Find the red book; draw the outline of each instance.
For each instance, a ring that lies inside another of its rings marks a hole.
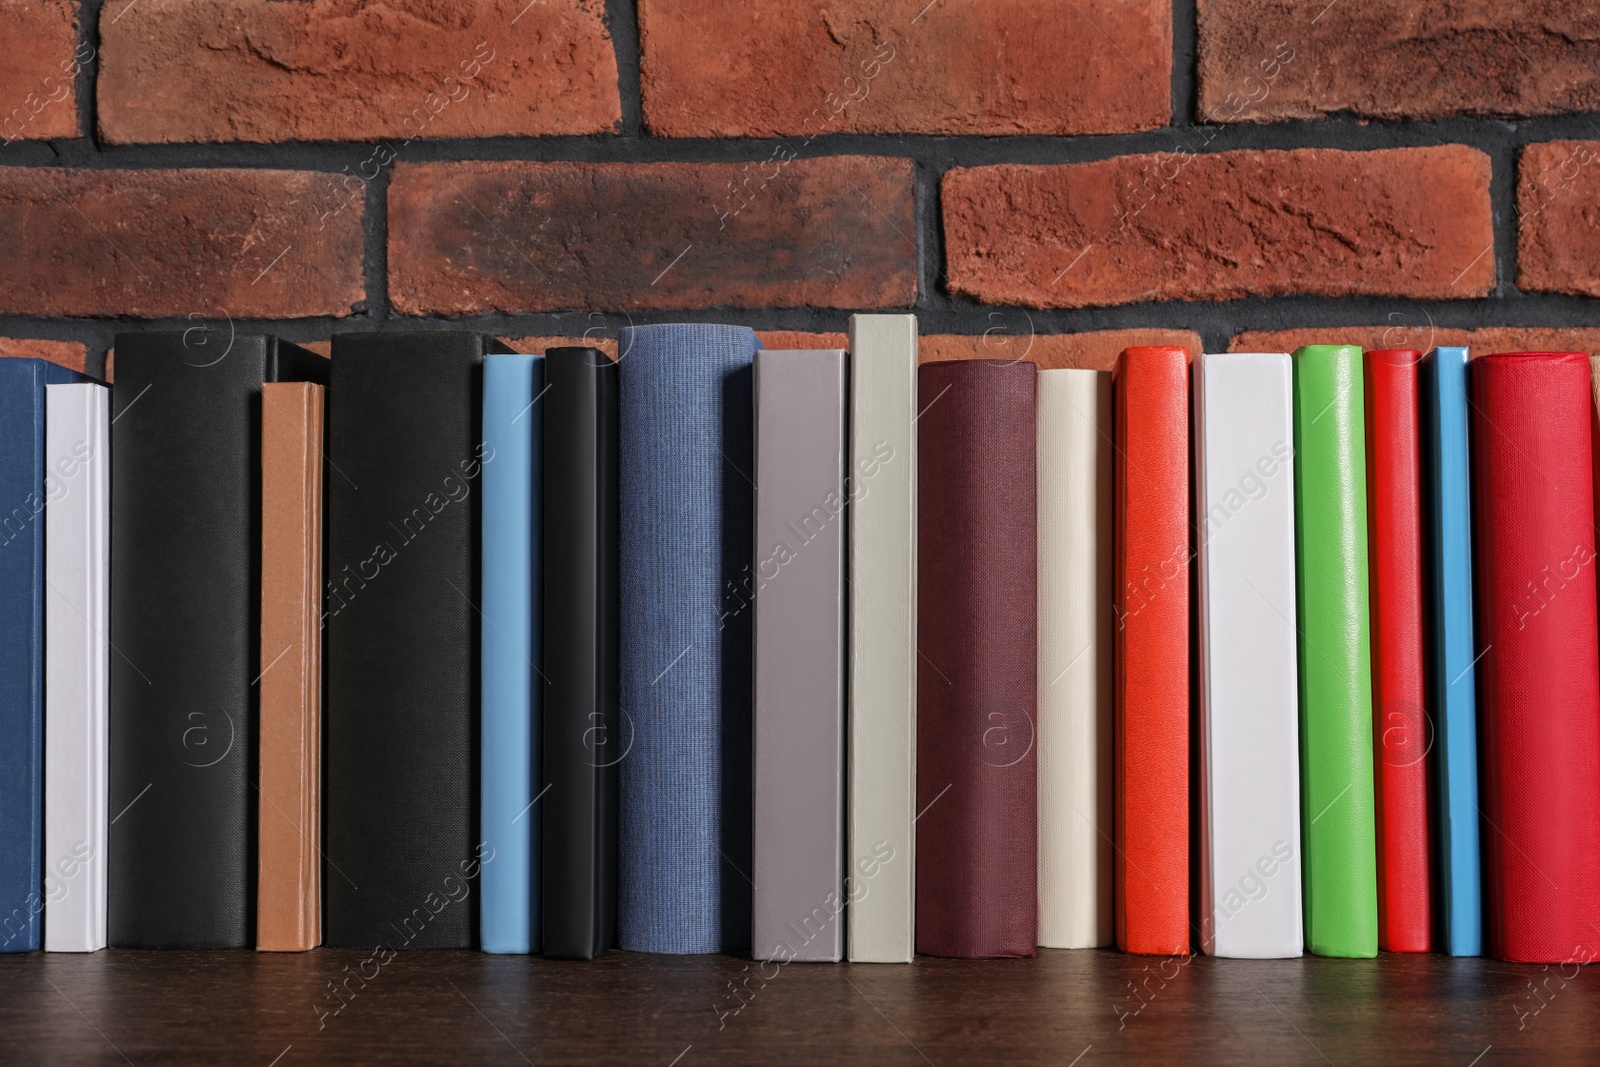
[[[1428,755],[1433,736],[1425,686],[1428,668],[1423,580],[1423,498],[1421,480],[1418,364],[1422,354],[1415,350],[1375,350],[1365,354],[1365,383],[1374,756],[1379,923],[1379,948],[1388,951],[1430,951],[1430,875]]]
[[[1598,634],[1588,358],[1576,353],[1523,353],[1482,356],[1470,363],[1477,587],[1482,786],[1489,953],[1507,961],[1557,963],[1600,959],[1600,638]]]
[[[916,950],[925,954],[968,958],[1034,956],[1037,941],[1036,610],[1036,369],[1032,362],[956,361],[923,364],[919,369],[918,475],[917,712]]]
[[[1115,908],[1118,945],[1124,952],[1165,955],[1189,952],[1188,869],[1189,603],[1190,557],[1187,352],[1179,347],[1138,347],[1125,350],[1116,364],[1115,577]]]

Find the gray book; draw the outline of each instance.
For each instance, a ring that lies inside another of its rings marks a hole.
[[[759,960],[836,962],[842,958],[844,918],[844,586],[846,509],[846,356],[842,350],[757,352],[754,365],[756,505],[752,586],[755,616],[753,956]]]

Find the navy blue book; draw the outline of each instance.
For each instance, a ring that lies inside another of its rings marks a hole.
[[[706,325],[626,327],[619,335],[619,434],[621,626],[620,647],[621,731],[633,741],[620,766],[618,945],[625,950],[667,953],[734,951],[749,945],[751,897],[752,625],[756,577],[751,568],[753,525],[752,365],[760,343],[748,328]]]
[[[82,375],[42,359],[0,358],[0,739],[0,937],[0,952],[30,951],[41,947],[43,899],[41,892],[43,837],[44,605],[45,505],[71,488],[58,476],[48,476],[44,468],[45,385],[87,381]]]

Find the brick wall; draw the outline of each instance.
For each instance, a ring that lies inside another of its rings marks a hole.
[[[1578,0],[830,0],[0,0],[0,355],[33,353],[98,370],[117,329],[221,320],[319,345],[336,331],[380,326],[464,324],[533,346],[548,338],[607,338],[626,323],[704,318],[752,324],[777,343],[835,343],[854,309],[916,309],[928,358],[1028,356],[1050,366],[1101,365],[1129,342],[1277,349],[1314,338],[1367,344],[1600,347],[1600,106],[1600,5]]]

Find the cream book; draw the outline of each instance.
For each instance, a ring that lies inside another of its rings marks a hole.
[[[914,861],[916,714],[917,321],[914,315],[853,315],[850,321],[850,464],[845,476],[850,510],[849,585],[849,803],[844,892],[847,903],[847,958],[852,962],[910,962],[914,951]]]
[[[1201,947],[1210,955],[1267,959],[1301,955],[1303,948],[1300,817],[1294,470],[1291,361],[1287,353],[1202,354],[1195,372],[1194,404],[1198,575],[1200,700],[1199,845]]]
[[[46,385],[45,683],[44,950],[84,953],[107,945],[108,638],[109,524],[109,391],[99,384]]]
[[[1038,373],[1038,832],[1038,944],[1049,948],[1088,948],[1114,944],[1112,755],[1113,751],[1113,496],[1112,374],[1103,370],[1057,369]]]

